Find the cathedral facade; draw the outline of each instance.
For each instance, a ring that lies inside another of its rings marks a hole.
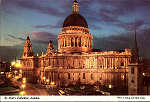
[[[72,8],[72,14],[69,15],[65,20],[62,28],[62,32],[58,35],[58,50],[56,51],[54,50],[52,41],[49,42],[48,47],[46,53],[42,53],[42,55],[40,56],[34,56],[32,49],[32,45],[29,36],[28,36],[24,45],[24,51],[21,60],[23,75],[29,79],[34,80],[41,84],[49,85],[52,81],[55,85],[60,86],[64,85],[75,84],[78,82],[80,82],[84,84],[93,84],[97,83],[97,82],[107,86],[116,87],[127,87],[128,85],[128,65],[131,61],[131,58],[132,54],[130,49],[125,49],[121,52],[117,51],[104,51],[93,49],[92,44],[93,40],[93,36],[92,35],[89,31],[88,25],[84,17],[80,14],[79,15],[78,1],[74,0]]]

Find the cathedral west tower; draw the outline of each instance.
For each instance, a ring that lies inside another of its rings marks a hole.
[[[84,52],[90,52],[92,49],[92,41],[93,37],[92,36],[89,32],[88,25],[86,21],[83,16],[79,14],[79,10],[78,3],[76,0],[74,0],[72,8],[72,14],[69,15],[65,20],[63,26],[62,31],[58,36],[58,50],[60,53],[64,53],[65,51],[65,53]]]
[[[29,36],[28,34],[26,41],[24,45],[24,51],[22,56],[23,58],[26,57],[32,57],[33,55],[32,44],[30,40]]]

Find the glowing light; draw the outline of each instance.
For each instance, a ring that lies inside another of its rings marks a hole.
[[[53,82],[49,83],[52,85],[55,85],[55,83]]]
[[[109,88],[112,88],[112,85],[110,83]]]
[[[85,89],[85,88],[84,84],[83,86],[80,86],[80,89]]]
[[[25,81],[26,81],[26,78],[24,76],[22,80]]]
[[[25,91],[22,91],[18,94],[22,95],[25,95]]]
[[[15,66],[15,62],[11,62],[12,67],[14,64]]]
[[[24,85],[23,83],[21,87],[24,89],[26,87],[25,83]]]
[[[9,73],[8,78],[12,76],[10,75]]]
[[[22,70],[19,70],[20,73],[22,73]]]
[[[125,78],[124,74],[123,76],[122,74],[121,79],[124,80]]]
[[[46,82],[49,82],[49,79],[47,79]]]
[[[145,76],[145,73],[142,73],[143,76]]]
[[[14,77],[17,79],[20,77],[16,76]]]
[[[26,78],[24,76],[22,79],[22,83],[26,83]]]
[[[43,81],[44,80],[47,78],[43,77]]]
[[[14,72],[16,73],[19,72],[15,70]]]
[[[25,84],[26,82],[26,80],[24,80],[21,82]]]
[[[16,63],[15,66],[16,67],[21,67],[21,64],[20,63]]]
[[[4,72],[1,72],[1,74],[4,74]]]
[[[11,61],[11,65],[17,67],[21,67],[20,61],[18,60],[15,62],[16,61],[12,62]]]

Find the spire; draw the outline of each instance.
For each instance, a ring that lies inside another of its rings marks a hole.
[[[77,0],[74,0],[72,8],[72,12],[78,14],[79,13],[79,9]]]
[[[134,31],[134,43],[133,56],[132,62],[139,62],[139,56],[137,43],[136,32],[136,28]]]
[[[24,51],[22,57],[29,57],[33,56],[32,45],[32,44],[29,37],[29,33],[27,33],[27,38],[24,45]]]
[[[137,51],[138,50],[137,45],[136,32],[136,28],[134,31],[134,49]]]
[[[27,40],[30,40],[29,35],[29,33],[27,33]]]
[[[53,45],[51,40],[50,39],[48,46],[47,52],[45,53],[49,54],[53,54],[54,52],[54,50]]]

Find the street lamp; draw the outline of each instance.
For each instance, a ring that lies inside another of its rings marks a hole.
[[[145,76],[145,73],[142,73],[143,76]]]
[[[7,77],[10,78],[11,76],[11,72],[10,74],[9,72]]]
[[[45,86],[45,81],[46,77],[45,76],[41,79],[43,79],[43,83]]]
[[[52,91],[55,84],[55,82],[51,82],[50,84],[52,88]]]
[[[25,91],[22,91],[18,94],[22,95],[25,95]]]
[[[15,66],[15,62],[11,62],[12,67],[14,64]]]
[[[22,83],[25,84],[26,82],[26,80],[22,80]]]
[[[19,72],[22,73],[22,70],[20,68]]]
[[[26,81],[26,78],[24,76],[22,80],[25,81]]]
[[[47,78],[43,77],[43,81],[44,80]]]
[[[24,88],[27,86],[25,84],[21,84],[23,85],[21,86],[24,91]]]
[[[111,83],[109,86],[110,90],[112,87]]]
[[[51,85],[55,85],[55,82],[51,82]]]
[[[15,79],[18,79],[20,77],[16,76],[15,75]]]
[[[49,84],[49,79],[46,80],[47,84]]]

